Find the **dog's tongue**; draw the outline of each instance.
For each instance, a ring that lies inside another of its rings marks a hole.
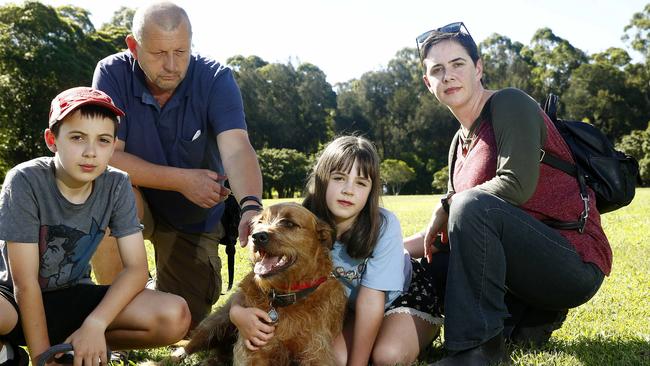
[[[270,257],[269,255],[265,255],[262,260],[255,263],[254,269],[254,273],[258,275],[264,275],[272,271],[272,270],[278,263],[281,257],[276,256]]]

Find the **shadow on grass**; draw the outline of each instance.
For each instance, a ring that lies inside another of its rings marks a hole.
[[[582,338],[569,341],[564,341],[552,339],[547,345],[541,348],[532,348],[509,346],[508,349],[515,365],[556,365],[577,364],[585,366],[615,366],[650,365],[650,342],[639,338],[633,339]],[[177,365],[167,359],[170,352],[169,348],[161,348],[156,350],[140,351],[131,351],[129,365],[147,364],[142,362],[148,360],[155,361],[148,364],[164,366]],[[420,366],[437,361],[446,355],[439,338],[428,348],[421,355],[417,365]],[[209,355],[201,354],[186,360],[179,365],[195,365]]]
[[[650,365],[650,342],[642,339],[627,339],[583,338],[570,341],[551,340],[546,346],[541,348],[521,347],[509,345],[508,350],[513,360],[515,365],[556,365],[577,364],[585,366],[623,366]],[[440,342],[434,342],[434,346],[424,351],[416,365],[421,366],[439,360],[445,356],[445,352]]]
[[[556,346],[556,350],[571,355],[581,361],[582,365],[589,366],[614,365],[650,365],[650,342],[642,339],[626,339],[584,338],[569,342],[554,341],[549,344],[549,347]]]

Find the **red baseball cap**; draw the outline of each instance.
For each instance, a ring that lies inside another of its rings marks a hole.
[[[49,116],[49,126],[50,128],[81,106],[84,105],[96,105],[104,107],[114,113],[117,117],[121,117],[125,115],[123,111],[116,107],[109,95],[99,90],[88,87],[75,87],[64,91],[57,95],[52,101]]]

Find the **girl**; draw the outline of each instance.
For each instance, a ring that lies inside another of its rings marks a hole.
[[[371,142],[362,137],[344,136],[336,139],[327,146],[319,158],[312,172],[303,204],[318,216],[336,228],[337,240],[331,253],[335,268],[334,273],[345,287],[349,309],[342,333],[334,341],[335,354],[339,365],[368,365],[369,361],[374,365],[411,364],[438,333],[442,323],[438,298],[429,279],[424,276],[424,271],[418,262],[412,261],[404,249],[399,222],[395,215],[379,206],[381,187],[379,172],[379,156]],[[270,322],[267,313],[261,309],[243,308],[234,303],[229,315],[252,350],[262,347],[272,338],[274,328],[263,322]]]
[[[308,185],[308,192],[303,204],[318,216],[336,228],[337,240],[331,253],[335,268],[335,274],[345,287],[348,298],[349,311],[342,334],[336,339],[334,345],[338,363],[342,365],[367,365],[370,359],[374,365],[410,364],[416,359],[421,349],[430,343],[439,330],[441,322],[438,300],[430,281],[425,279],[422,267],[405,252],[399,222],[395,215],[379,206],[381,183],[379,172],[379,157],[371,142],[362,137],[344,136],[336,139],[327,146],[316,163]]]

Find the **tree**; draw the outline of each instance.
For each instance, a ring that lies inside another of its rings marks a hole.
[[[306,155],[293,149],[284,149],[264,148],[257,151],[258,157],[263,178],[264,188],[264,198],[271,198],[274,189],[280,198],[289,197],[293,197],[295,192],[299,192],[303,189],[309,166],[309,161]]]
[[[565,107],[565,114],[569,119],[586,120],[598,127],[613,140],[627,133],[633,129],[640,127],[646,116],[641,116],[634,113],[640,109],[631,104],[638,100],[630,96],[635,92],[627,85],[626,74],[622,69],[630,62],[630,57],[623,49],[611,48],[606,51],[592,56],[593,62],[582,64],[573,71],[568,87],[562,101]]]
[[[446,193],[448,189],[449,172],[449,168],[446,166],[435,172],[433,176],[433,180],[431,185],[433,189],[434,193]]]
[[[117,27],[121,27],[126,29],[130,31],[132,29],[133,19],[135,13],[135,9],[123,6],[122,6],[116,11],[115,11],[111,19],[108,23],[104,24],[103,27],[111,27],[109,26]]]
[[[650,185],[650,121],[646,130],[635,130],[622,138],[618,144],[616,144],[616,148],[634,157],[639,163],[640,176],[645,186]]]
[[[257,148],[289,148],[308,153],[314,153],[320,144],[326,142],[333,136],[336,96],[322,71],[312,64],[300,64],[297,69],[290,64],[268,63],[256,56],[245,57],[236,56],[227,60],[234,70],[241,91],[252,143]]]
[[[638,12],[634,14],[629,24],[624,29],[625,33],[622,39],[629,42],[632,48],[642,53],[647,60],[650,60],[650,3],[644,6],[643,12]],[[632,36],[628,34],[631,30]]]
[[[415,171],[407,165],[407,163],[401,160],[391,159],[385,159],[380,165],[380,172],[382,181],[388,185],[390,191],[395,195],[399,195],[402,185],[415,177]]]
[[[533,84],[532,96],[538,100],[543,100],[548,93],[553,93],[557,95],[563,95],[568,86],[569,79],[572,71],[582,64],[587,62],[587,55],[582,51],[574,47],[566,40],[554,34],[550,28],[543,28],[536,31],[531,41],[531,45],[523,48],[521,54],[532,66],[532,77],[531,81]]]
[[[524,45],[518,42],[512,42],[510,38],[495,33],[479,44],[479,48],[484,69],[483,81],[486,86],[492,89],[499,89],[507,87],[515,87],[525,91],[531,92],[532,88],[530,79],[531,67],[521,55]]]

